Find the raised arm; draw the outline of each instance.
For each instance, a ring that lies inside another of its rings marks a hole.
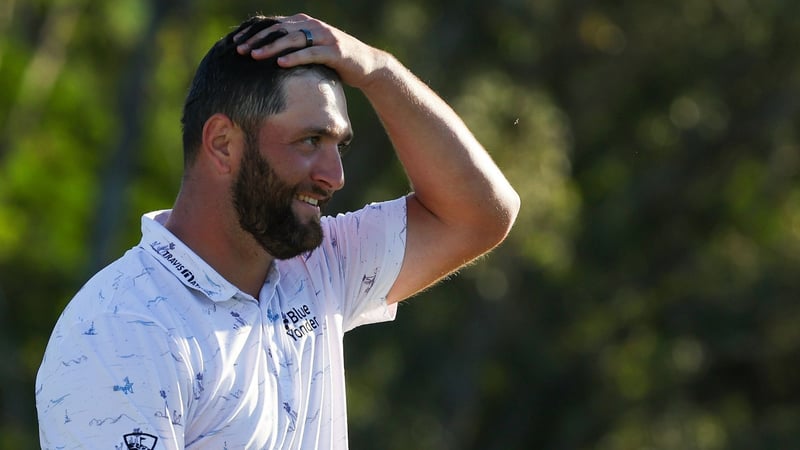
[[[401,272],[388,297],[389,302],[400,301],[427,287],[500,243],[508,233],[516,217],[521,200],[488,154],[455,112],[437,95],[391,55],[367,45],[347,34],[318,20],[302,14],[282,19],[283,23],[264,30],[245,40],[239,48],[240,52],[252,51],[253,58],[266,58],[293,47],[305,47],[308,31],[312,35],[313,45],[281,57],[279,64],[286,67],[313,63],[326,65],[337,71],[345,83],[362,90],[381,119],[414,190],[408,197],[408,221],[406,254]],[[278,29],[286,30],[286,36],[269,45],[251,48],[261,38]]]

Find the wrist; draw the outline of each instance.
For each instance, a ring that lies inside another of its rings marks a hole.
[[[387,82],[392,82],[396,77],[397,70],[402,66],[396,58],[389,53],[379,49],[375,49],[373,57],[368,67],[365,67],[365,74],[359,86],[353,86],[360,89],[367,95],[373,91],[379,91],[385,88]]]

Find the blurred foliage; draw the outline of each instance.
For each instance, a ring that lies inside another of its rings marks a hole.
[[[397,322],[358,329],[347,337],[351,444],[353,448],[418,449],[783,449],[800,447],[800,276],[800,61],[793,43],[800,40],[800,3],[777,0],[680,0],[672,2],[589,2],[577,0],[422,1],[418,0],[277,1],[1,0],[0,5],[0,347],[0,449],[37,448],[33,382],[47,338],[62,308],[87,277],[138,241],[141,212],[170,207],[181,177],[180,111],[189,80],[199,59],[216,39],[252,12],[287,14],[304,10],[396,55],[455,106],[502,167],[524,198],[520,218],[508,241],[488,257],[443,284],[402,305]],[[345,163],[349,183],[332,206],[333,213],[402,194],[409,188],[375,117],[361,94],[350,90],[350,113],[358,137]]]

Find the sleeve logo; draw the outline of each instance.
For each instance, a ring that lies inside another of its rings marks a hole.
[[[158,438],[155,436],[142,432],[138,429],[134,429],[133,433],[126,434],[122,437],[128,450],[152,450],[155,448]]]

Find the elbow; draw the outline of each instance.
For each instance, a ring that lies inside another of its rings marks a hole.
[[[518,193],[513,188],[509,188],[509,192],[504,196],[500,208],[501,214],[501,218],[498,222],[501,229],[501,236],[498,244],[504,240],[510,232],[515,222],[521,207],[521,199]]]
[[[521,206],[521,199],[518,193],[512,188],[511,189],[507,196],[506,206],[506,210],[508,218],[507,226],[507,230],[506,234],[508,233],[516,220],[520,210]]]
[[[516,191],[509,187],[507,191],[497,196],[491,207],[487,209],[484,215],[482,223],[478,228],[478,232],[481,237],[485,239],[484,244],[488,251],[503,242],[510,232],[517,218],[521,205],[521,200]]]

